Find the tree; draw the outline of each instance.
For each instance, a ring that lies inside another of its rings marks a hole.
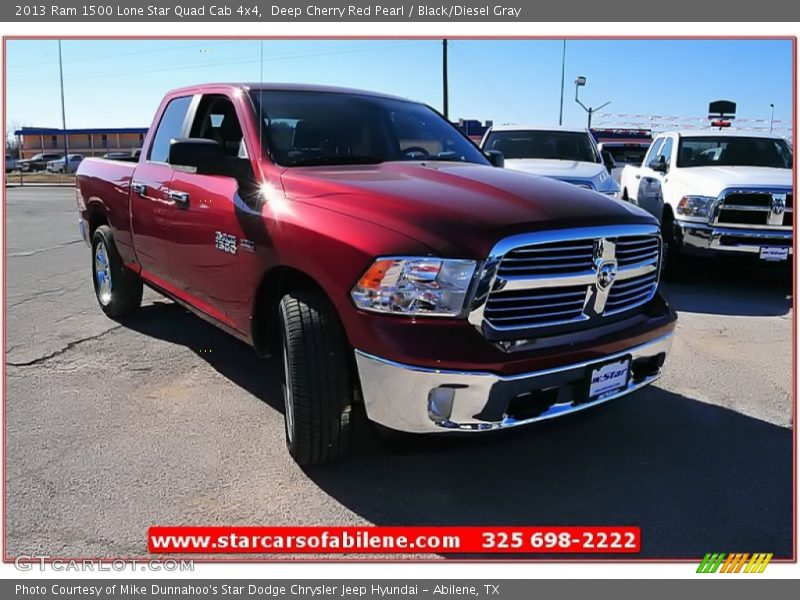
[[[17,122],[8,122],[6,128],[5,151],[7,156],[14,158],[20,158],[19,138],[13,133],[21,128]]]

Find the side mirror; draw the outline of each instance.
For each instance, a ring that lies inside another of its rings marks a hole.
[[[603,162],[609,173],[611,173],[612,169],[616,167],[616,162],[611,153],[607,151],[603,151],[602,156]]]
[[[225,155],[221,145],[216,141],[203,138],[173,138],[170,143],[168,161],[170,165],[194,168],[198,174],[207,175],[216,175],[236,178],[241,181],[252,177],[252,169],[249,160]]]
[[[504,156],[501,151],[493,150],[487,150],[485,154],[490,163],[495,167],[504,168]]]
[[[655,171],[659,172],[666,173],[668,169],[668,165],[667,164],[664,156],[660,156],[657,158],[652,160],[648,165],[649,168]]]
[[[222,160],[223,156],[222,146],[217,142],[212,140],[198,138],[176,138],[171,140],[168,155],[168,161],[171,165],[197,168],[204,167],[213,162]]]

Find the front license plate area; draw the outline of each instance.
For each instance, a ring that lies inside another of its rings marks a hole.
[[[630,370],[631,356],[626,356],[614,360],[589,366],[587,369],[587,401],[591,402],[611,393],[619,391],[627,387],[630,377]]]
[[[784,261],[788,260],[789,252],[789,247],[761,247],[759,256],[761,260],[774,262],[777,261]]]

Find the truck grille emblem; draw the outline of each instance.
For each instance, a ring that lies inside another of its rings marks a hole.
[[[605,290],[611,287],[616,278],[617,270],[617,264],[615,263],[609,262],[602,264],[598,270],[597,279],[597,284],[598,288]]]
[[[595,239],[594,248],[594,264],[596,272],[596,284],[593,291],[593,298],[589,296],[589,301],[586,308],[598,315],[602,314],[605,309],[611,287],[616,279],[618,268],[618,264],[616,258],[616,244],[614,240],[603,238]]]
[[[781,215],[785,212],[787,195],[788,194],[782,193],[780,194],[773,194],[771,202],[771,211],[776,215]]]

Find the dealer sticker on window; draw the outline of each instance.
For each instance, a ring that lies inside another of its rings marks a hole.
[[[767,261],[787,261],[789,254],[789,247],[760,247],[760,259]]]
[[[621,389],[627,386],[630,368],[630,358],[625,358],[618,361],[591,368],[589,386],[589,398],[590,400]]]

